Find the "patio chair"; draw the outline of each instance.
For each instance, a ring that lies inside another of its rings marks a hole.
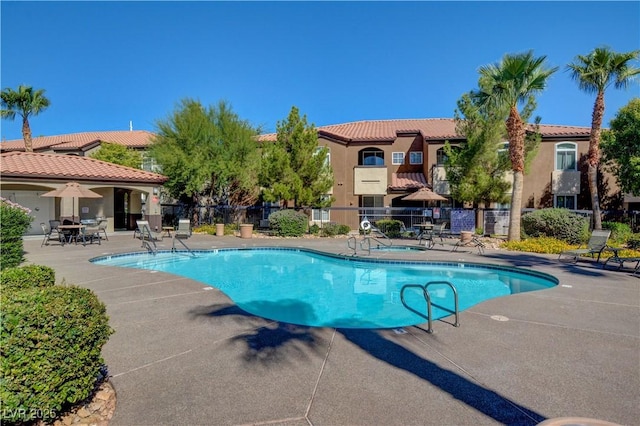
[[[175,231],[174,234],[175,238],[189,238],[191,235],[191,231],[190,220],[188,219],[180,219],[178,223],[178,227]]]
[[[63,236],[57,228],[58,227],[54,227],[48,226],[42,221],[41,226],[44,236],[41,246],[48,245],[50,240],[55,240],[64,245],[65,240]]]
[[[104,235],[104,237],[107,241],[109,240],[107,234],[106,230],[108,223],[107,219],[105,218],[96,218],[97,222],[98,232],[98,236],[101,237],[101,233],[105,234]]]
[[[611,231],[609,230],[593,230],[585,249],[580,247],[576,249],[567,250],[560,253],[558,259],[560,261],[571,262],[576,263],[579,257],[583,255],[591,255],[592,259],[597,253],[597,258],[596,263],[599,263],[600,258],[603,251],[606,247]]]

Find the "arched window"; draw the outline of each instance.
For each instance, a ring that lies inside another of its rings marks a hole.
[[[562,142],[555,145],[556,153],[556,159],[555,170],[577,170],[577,147],[575,143],[566,142]]]
[[[382,150],[374,148],[365,148],[359,152],[359,165],[370,166],[384,166],[384,153]]]

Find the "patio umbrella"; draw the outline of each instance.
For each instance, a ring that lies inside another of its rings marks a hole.
[[[40,196],[47,197],[56,197],[65,198],[72,197],[72,222],[75,222],[75,198],[102,198],[102,195],[82,186],[77,182],[68,182],[64,187],[44,193]]]
[[[402,198],[402,200],[417,201],[423,201],[423,205],[424,207],[424,202],[429,201],[446,201],[447,199],[434,192],[428,188],[424,187]]]

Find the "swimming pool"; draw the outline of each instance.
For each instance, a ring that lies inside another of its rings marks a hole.
[[[426,319],[404,306],[399,295],[404,285],[423,284],[432,281],[448,281],[457,288],[460,311],[492,298],[553,287],[559,282],[550,275],[522,269],[474,263],[383,260],[339,256],[310,250],[295,248],[239,248],[186,252],[161,251],[156,254],[136,253],[98,257],[91,260],[94,264],[160,271],[190,278],[221,290],[239,307],[248,313],[277,321],[308,326],[350,328],[395,328],[426,323]],[[433,306],[432,319],[442,318],[451,314],[453,307],[453,292],[447,285],[438,284],[428,287]],[[426,301],[421,291],[412,289],[404,292],[405,303],[417,312],[426,312]]]

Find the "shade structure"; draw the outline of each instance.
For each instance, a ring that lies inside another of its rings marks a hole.
[[[72,221],[75,222],[75,198],[101,198],[103,196],[89,189],[84,187],[77,182],[67,182],[64,187],[44,193],[40,196],[49,197],[72,198]]]
[[[424,187],[402,198],[402,200],[415,201],[446,201],[447,199],[434,192],[428,188]]]

